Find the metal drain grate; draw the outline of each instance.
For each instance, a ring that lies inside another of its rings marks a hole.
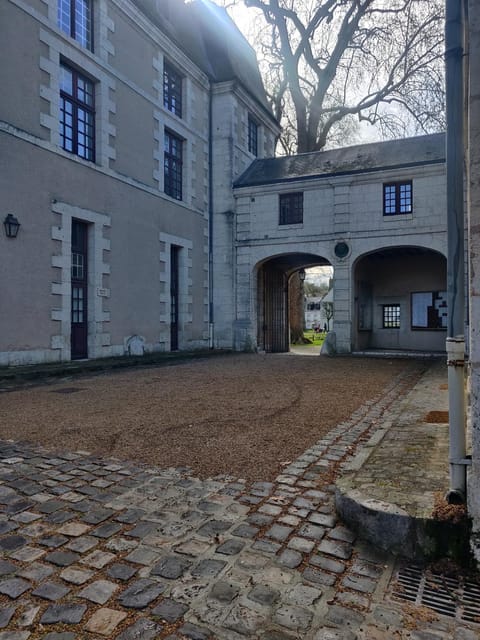
[[[428,607],[438,613],[461,621],[480,624],[480,584],[460,578],[446,576],[423,570],[419,567],[413,566],[406,566],[400,568],[394,578],[392,594],[397,599],[408,601],[416,605]]]

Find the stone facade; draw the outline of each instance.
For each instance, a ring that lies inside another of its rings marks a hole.
[[[284,172],[273,165],[271,160],[259,161],[235,184],[236,210],[234,236],[236,257],[235,280],[237,322],[244,321],[248,343],[264,348],[262,333],[265,321],[262,315],[262,305],[268,307],[262,283],[263,273],[271,264],[288,276],[301,268],[325,264],[333,266],[334,329],[338,352],[370,348],[444,351],[446,335],[446,309],[442,310],[438,326],[415,326],[417,294],[434,292],[440,306],[444,302],[446,286],[446,214],[445,189],[444,137],[440,135],[408,140],[409,148],[403,149],[401,160],[396,159],[404,142],[378,143],[343,149],[341,159],[336,152],[322,151],[323,164],[313,171],[309,162],[298,174],[286,160]],[[386,215],[383,207],[384,187],[389,184],[411,184],[410,212],[399,215]],[[286,225],[279,214],[281,198],[293,193],[302,196],[303,215],[301,220]],[[388,306],[398,307],[399,325],[391,328],[385,325],[383,314]],[[432,157],[415,162],[425,145],[432,145]]]
[[[73,324],[81,316],[86,336],[85,357],[94,358],[162,350],[208,348],[213,340],[212,215],[217,227],[216,278],[225,290],[224,260],[231,264],[229,229],[233,202],[231,183],[256,156],[272,155],[278,127],[268,109],[253,52],[221,9],[211,16],[205,3],[163,2],[160,13],[154,0],[101,0],[91,3],[92,17],[76,26],[92,31],[87,38],[66,31],[57,7],[69,11],[69,0],[5,0],[0,7],[0,47],[4,62],[0,74],[5,93],[0,105],[0,184],[4,212],[13,214],[22,224],[16,240],[0,234],[1,273],[0,366],[66,360],[76,356],[72,351]],[[87,241],[84,253],[82,301],[72,279],[72,229],[79,222],[86,226]],[[181,148],[180,169],[167,169],[181,179],[169,189],[167,172],[166,131]],[[93,113],[94,142],[88,152],[67,147],[82,140],[85,112]],[[233,312],[223,295],[215,305],[228,317],[223,330],[231,344]],[[257,154],[249,153],[248,118],[255,118]],[[83,85],[92,86],[93,103],[84,105]],[[72,117],[72,142],[59,126]],[[243,84],[237,82],[236,63],[249,75]],[[68,74],[77,93],[70,98],[63,74]],[[166,89],[164,69],[173,69],[173,85]],[[218,49],[208,29],[216,29],[224,47]],[[65,95],[73,116],[60,108]],[[238,60],[229,59],[228,46],[235,50]]]

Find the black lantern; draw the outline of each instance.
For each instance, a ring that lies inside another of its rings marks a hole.
[[[301,282],[303,282],[304,281],[306,276],[305,269],[303,269],[303,268],[299,270],[298,275]]]
[[[4,225],[6,236],[9,238],[16,238],[19,230],[20,224],[17,218],[12,214],[8,214],[4,220]]]

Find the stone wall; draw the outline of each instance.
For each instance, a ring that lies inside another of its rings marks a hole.
[[[468,82],[469,89],[468,102],[467,158],[468,202],[468,233],[470,269],[469,276],[470,333],[469,337],[470,349],[470,399],[472,434],[472,465],[470,476],[468,496],[469,512],[473,520],[473,539],[478,563],[480,564],[480,7],[477,0],[469,0],[469,23],[468,27],[469,43],[468,61],[469,65]]]

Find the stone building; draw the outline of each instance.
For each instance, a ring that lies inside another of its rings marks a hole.
[[[330,290],[322,296],[305,296],[305,305],[304,310],[305,326],[306,330],[318,328],[322,330],[327,329],[333,322],[333,316],[330,310],[333,309],[333,290]],[[330,303],[330,308],[326,310],[325,303]]]
[[[232,262],[228,250],[233,206],[232,181],[257,157],[272,156],[279,129],[268,108],[254,53],[223,10],[204,0],[187,4],[176,0],[3,0],[0,6],[0,34],[2,99],[0,103],[0,187],[5,233],[0,234],[0,365],[112,356],[150,351],[199,348],[213,345],[213,316],[231,303],[226,294],[213,301],[213,286],[230,291]],[[21,223],[16,238],[15,223]]]
[[[5,90],[0,106],[0,176],[5,232],[15,220],[21,223],[16,238],[0,233],[0,364],[19,364],[207,347],[288,351],[287,280],[297,270],[321,264],[334,266],[334,328],[338,352],[379,348],[443,351],[445,341],[446,239],[444,138],[441,134],[280,158],[273,158],[278,126],[268,105],[254,53],[223,10],[206,0],[187,3],[175,0],[6,0],[0,4],[0,47],[4,61],[0,73]],[[19,39],[29,43],[28,48],[15,46]]]
[[[338,352],[371,349],[388,349],[444,351],[446,335],[446,266],[445,139],[443,133],[415,138],[362,145],[289,157],[256,159],[234,184],[236,207],[234,239],[237,345],[254,345],[267,351],[288,350],[287,279],[297,270],[318,265],[333,266],[334,329]]]

